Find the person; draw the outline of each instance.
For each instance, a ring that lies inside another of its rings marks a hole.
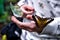
[[[21,7],[19,8],[22,10],[24,19],[23,18],[23,22],[18,21],[13,15],[11,18],[11,20],[15,23],[16,23],[17,26],[21,29],[22,29],[21,40],[40,40],[41,39],[40,36],[41,34],[54,35],[59,35],[60,33],[60,0],[21,0],[16,4]],[[35,22],[32,17],[33,14],[34,16],[34,14],[38,15],[38,16],[47,18],[48,17],[49,18],[50,17],[55,19],[46,26],[44,27],[46,28],[43,28],[42,32],[38,33],[39,31],[36,24],[35,23]],[[59,40],[57,39],[50,39],[53,40]],[[28,19],[28,20],[27,21],[27,19]],[[44,40],[45,40],[45,39],[44,38]]]

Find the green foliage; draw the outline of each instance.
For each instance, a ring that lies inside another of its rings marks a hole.
[[[5,0],[5,3],[8,3],[13,2],[11,3],[15,4],[20,0]]]
[[[0,0],[0,16],[4,14],[3,11],[4,13],[4,9],[3,0]]]
[[[0,16],[0,23],[9,22],[10,20],[9,18],[8,20],[9,16],[8,12],[4,12],[4,15],[2,16]]]
[[[2,23],[6,22],[10,22],[10,18],[9,20],[11,10],[10,9],[10,2],[14,4],[15,4],[20,0],[0,0],[0,23],[4,22]]]

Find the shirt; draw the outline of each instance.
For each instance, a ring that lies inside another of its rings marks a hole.
[[[54,21],[53,21],[47,25],[39,35],[37,32],[30,32],[23,29],[22,28],[22,32],[21,39],[24,40],[40,40],[41,38],[40,37],[41,35],[40,34],[48,34],[55,35],[56,33],[56,35],[60,34],[60,0],[20,0],[18,3],[19,6],[26,4],[30,6],[34,7],[35,11],[35,14],[41,17],[47,17],[45,18],[49,17],[47,18],[51,17],[54,18]],[[26,19],[24,19],[24,22],[26,22]],[[55,39],[54,38],[54,40],[55,40]]]

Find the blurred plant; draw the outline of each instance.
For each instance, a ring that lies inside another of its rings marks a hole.
[[[12,14],[10,7],[10,1],[12,4],[16,4],[19,0],[0,0],[0,31],[2,27],[7,24],[11,21],[10,18]]]
[[[10,7],[10,3],[11,1],[14,5],[15,4],[20,0],[0,0],[0,23],[5,23],[10,21],[9,17],[10,18],[11,11]]]
[[[1,17],[4,13],[3,14],[4,10],[4,7],[3,2],[4,4],[3,0],[0,0],[0,15]]]
[[[20,0],[4,0],[4,2],[9,4],[11,1],[14,5],[15,4]]]
[[[11,20],[7,18],[9,18],[9,16],[8,12],[4,12],[4,15],[0,17],[0,23],[5,23],[10,21]]]

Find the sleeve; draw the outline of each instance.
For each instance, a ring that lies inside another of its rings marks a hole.
[[[24,0],[20,0],[17,4],[19,6],[23,6],[21,5],[25,4],[26,1]]]
[[[54,18],[54,21],[53,21],[46,26],[43,30],[42,33],[45,34],[43,33],[48,34],[55,35],[59,35],[60,33],[60,17],[58,17]]]

